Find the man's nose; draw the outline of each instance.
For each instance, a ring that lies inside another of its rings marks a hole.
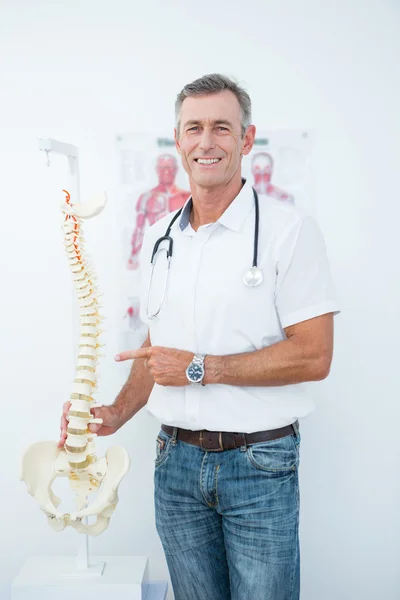
[[[205,128],[202,133],[199,145],[200,148],[205,152],[215,147],[215,144],[213,136],[211,131],[210,131]]]

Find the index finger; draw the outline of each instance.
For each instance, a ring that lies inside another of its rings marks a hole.
[[[115,360],[118,361],[123,361],[131,359],[138,359],[136,358],[142,359],[149,358],[151,353],[151,348],[139,348],[141,349],[125,351],[115,356]]]

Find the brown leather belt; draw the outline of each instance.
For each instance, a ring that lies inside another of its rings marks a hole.
[[[177,432],[176,439],[201,447],[203,450],[216,452],[239,448],[243,446],[265,441],[269,441],[295,434],[299,431],[299,424],[297,420],[295,423],[281,428],[250,433],[238,433],[207,431],[209,430],[194,431],[181,428],[176,428]],[[161,429],[168,434],[173,436],[174,427],[162,424]]]

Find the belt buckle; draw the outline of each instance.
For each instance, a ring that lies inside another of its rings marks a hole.
[[[218,438],[219,448],[207,448],[204,444],[204,431],[206,430],[201,430],[199,435],[200,447],[204,450],[212,452],[219,452],[224,451],[224,449],[222,441],[222,432],[218,432]]]

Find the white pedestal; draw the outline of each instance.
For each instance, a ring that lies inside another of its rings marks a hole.
[[[90,563],[95,565],[92,569],[84,570],[78,570],[76,564],[76,557],[31,557],[27,559],[11,586],[11,600],[69,600],[73,597],[88,600],[145,600],[149,590],[148,567],[148,558],[143,556],[112,556],[110,557],[91,557]],[[105,562],[103,570],[100,565]]]

